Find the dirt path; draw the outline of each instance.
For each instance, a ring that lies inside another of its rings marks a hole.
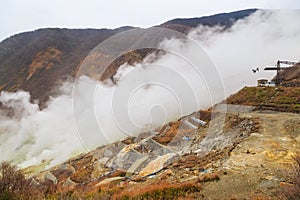
[[[254,117],[258,117],[260,122],[260,128],[258,132],[253,134],[248,138],[239,144],[231,153],[230,157],[224,162],[221,170],[226,173],[221,175],[221,179],[217,182],[211,182],[204,184],[203,191],[204,199],[277,199],[279,199],[278,192],[283,185],[288,184],[289,180],[288,174],[293,164],[292,156],[300,153],[300,115],[287,113],[269,112],[253,112],[242,114]]]

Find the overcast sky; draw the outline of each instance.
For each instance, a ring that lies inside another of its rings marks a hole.
[[[171,19],[181,17],[200,17],[205,15],[209,15],[222,12],[226,12],[250,8],[279,9],[300,9],[300,0],[146,0],[80,0],[82,1],[74,0],[1,0],[0,7],[0,41],[14,34],[26,31],[34,30],[39,28],[54,27],[79,28],[114,28],[126,25],[145,27],[159,24]]]

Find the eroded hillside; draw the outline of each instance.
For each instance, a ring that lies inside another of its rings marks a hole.
[[[300,154],[300,119],[298,114],[284,113],[269,111],[252,111],[255,107],[233,106],[227,106],[227,113],[218,111],[209,123],[202,126],[192,121],[198,113],[185,117],[154,132],[142,134],[138,137],[98,148],[90,153],[71,159],[63,164],[40,173],[34,175],[35,182],[40,189],[51,188],[50,196],[66,198],[117,199],[144,199],[157,197],[161,198],[210,199],[241,199],[247,197],[251,199],[276,199],[282,188],[291,186],[290,181],[291,177],[290,170],[294,165],[293,156]],[[192,127],[186,124],[180,129],[178,125],[187,120],[197,127],[194,131]]]

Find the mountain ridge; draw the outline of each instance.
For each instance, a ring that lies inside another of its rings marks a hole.
[[[169,24],[177,24],[186,25],[192,27],[196,27],[200,24],[204,26],[215,26],[216,24],[220,26],[224,26],[227,28],[233,25],[234,22],[238,20],[248,16],[259,10],[254,8],[255,9],[247,9],[238,11],[223,13],[206,16],[201,17],[187,18],[176,18],[172,20],[170,20],[160,25],[161,26]]]
[[[55,94],[54,90],[58,85],[69,77],[74,77],[80,64],[90,51],[100,43],[106,39],[118,33],[135,28],[135,27],[126,26],[115,29],[70,29],[58,28],[40,29],[33,31],[17,34],[6,39],[0,43],[0,90],[14,92],[18,90],[22,90],[30,92],[32,100],[39,100],[39,105],[44,106],[50,96]],[[204,23],[205,26],[207,21],[211,21],[210,25],[224,25],[228,28],[235,20],[242,19],[250,15],[257,10],[251,9],[248,10],[238,11],[231,13],[226,13],[209,17],[186,19],[178,24],[176,18],[158,26],[159,27],[167,28],[178,31],[182,33],[186,33],[193,28]],[[124,58],[120,62],[116,63],[113,70],[108,71],[107,78],[109,78],[121,64],[129,61]],[[140,52],[138,51],[134,57],[144,58],[149,52]],[[37,62],[41,65],[32,68],[36,70],[30,70]],[[43,59],[37,58],[42,55]],[[53,55],[51,55],[55,52],[59,54]],[[131,60],[132,56],[128,56]],[[191,23],[186,23],[191,20]]]

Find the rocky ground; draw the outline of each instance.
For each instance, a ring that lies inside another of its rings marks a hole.
[[[101,147],[85,155],[81,155],[68,161],[61,165],[42,172],[34,176],[36,186],[47,191],[55,197],[67,198],[76,197],[96,199],[125,199],[129,197],[139,199],[156,199],[155,195],[160,198],[209,199],[281,199],[281,189],[292,186],[291,180],[294,161],[292,157],[300,154],[300,119],[299,114],[284,113],[269,111],[253,111],[252,107],[236,106],[229,106],[226,114],[219,110],[208,124],[196,124],[195,119],[202,119],[201,114],[197,112],[165,126],[152,132],[142,134],[136,138],[129,138],[128,140]]]
[[[282,187],[289,187],[290,175],[292,167],[294,163],[292,157],[300,154],[300,127],[299,125],[300,119],[299,115],[286,113],[270,112],[267,111],[263,112],[253,112],[245,114],[259,119],[260,127],[257,133],[252,134],[234,148],[230,155],[222,164],[218,169],[227,173],[223,174],[218,182],[210,182],[203,185],[202,194],[209,199],[228,199],[232,198],[239,199],[253,199],[257,198],[270,199],[277,199],[281,197],[279,194]]]

